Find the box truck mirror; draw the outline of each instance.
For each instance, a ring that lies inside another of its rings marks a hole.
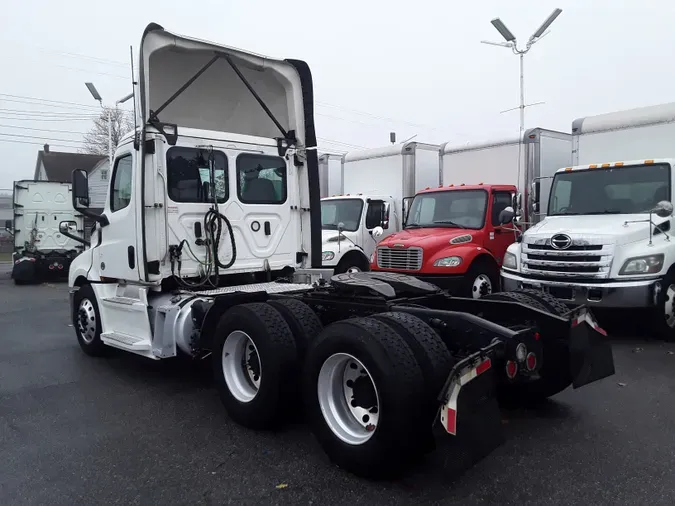
[[[390,205],[390,204],[391,203],[385,202],[382,209],[381,226],[382,229],[388,229],[389,227]]]
[[[515,216],[515,212],[513,208],[509,206],[505,208],[500,212],[499,217],[499,222],[503,225],[507,224],[512,222]]]
[[[538,205],[540,200],[540,181],[536,180],[532,183],[532,199],[534,204]]]
[[[6,220],[5,223],[5,230],[11,232],[13,228],[13,225],[12,220]]]
[[[658,202],[651,212],[662,218],[670,217],[673,213],[673,204],[668,201],[665,200]]]
[[[513,208],[517,211],[521,209],[522,209],[522,192],[521,194],[520,192],[515,195]]]

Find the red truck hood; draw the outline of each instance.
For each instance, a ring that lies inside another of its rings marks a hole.
[[[378,246],[395,247],[406,247],[415,246],[422,247],[426,251],[431,252],[441,248],[450,246],[449,241],[453,238],[466,235],[470,235],[474,238],[481,231],[462,229],[440,227],[442,228],[429,228],[407,229],[391,235],[379,242]],[[465,244],[472,241],[461,242]]]

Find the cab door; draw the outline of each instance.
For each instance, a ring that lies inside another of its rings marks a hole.
[[[500,265],[503,259],[506,250],[509,245],[514,242],[515,238],[514,232],[508,229],[514,228],[510,223],[505,226],[500,224],[499,215],[505,208],[512,205],[513,194],[509,191],[496,191],[491,194],[490,209],[490,214],[487,221],[485,248],[490,251]]]
[[[94,263],[100,271],[101,276],[123,280],[134,281],[139,280],[139,274],[137,258],[137,221],[136,217],[139,197],[139,175],[135,170],[135,152],[130,144],[126,144],[127,149],[119,152],[114,162],[109,193],[105,213],[110,223],[99,230],[103,239],[100,245],[91,244],[94,251]]]

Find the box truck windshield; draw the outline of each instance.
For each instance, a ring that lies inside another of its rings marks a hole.
[[[668,164],[645,164],[629,166],[578,170],[556,173],[550,194],[548,216],[573,215],[627,214],[646,213],[662,200],[670,200],[670,168]]]
[[[353,232],[358,230],[360,224],[362,211],[364,203],[362,199],[338,199],[322,201],[321,206],[322,229],[327,230],[337,230],[340,223],[343,223],[343,230]]]
[[[443,227],[454,228],[481,229],[484,225],[487,202],[487,192],[483,190],[444,190],[446,191],[428,192],[417,194],[412,203],[405,228],[426,228]]]

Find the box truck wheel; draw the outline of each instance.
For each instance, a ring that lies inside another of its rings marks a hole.
[[[334,274],[361,272],[366,272],[370,270],[370,267],[368,261],[364,255],[356,252],[353,252],[346,255],[340,261],[334,270]]]
[[[311,429],[325,452],[335,464],[359,476],[371,478],[381,478],[397,475],[425,453],[422,444],[426,430],[422,426],[427,417],[418,415],[425,409],[424,398],[425,392],[424,377],[412,351],[402,336],[391,327],[373,318],[351,318],[330,324],[309,346],[305,362],[304,397]]]
[[[568,343],[559,336],[542,335],[543,357],[543,363],[539,373],[541,379],[527,383],[508,383],[504,378],[500,381],[498,391],[499,399],[505,404],[528,404],[541,401],[566,389],[572,382],[572,377],[570,371],[570,355]],[[538,310],[561,316],[568,312],[567,307],[561,304],[548,303],[535,292],[519,291],[497,293],[487,297],[494,300],[508,300],[530,306]]]
[[[490,258],[483,256],[475,259],[467,272],[464,276],[463,286],[461,296],[477,299],[484,297],[494,292],[499,291],[499,270],[497,264]]]
[[[659,337],[667,341],[675,341],[675,270],[671,269],[661,282],[661,290],[658,295],[655,308],[654,307],[655,315],[653,319],[653,330]]]
[[[273,307],[265,303],[250,303],[232,307],[223,314],[215,330],[212,352],[212,364],[216,386],[222,401],[230,417],[239,424],[250,428],[267,429],[280,425],[285,419],[289,411],[297,407],[297,380],[299,376],[299,367],[296,348],[292,332],[282,315]]]
[[[108,351],[108,347],[100,340],[101,328],[100,314],[95,294],[90,284],[85,284],[76,291],[73,297],[73,310],[72,319],[79,345],[85,353],[91,356],[102,356]]]
[[[268,304],[275,308],[279,312],[286,322],[291,330],[294,338],[299,360],[303,359],[309,342],[317,337],[324,327],[314,311],[306,304],[299,300],[291,298],[282,298],[280,299],[269,299]]]

